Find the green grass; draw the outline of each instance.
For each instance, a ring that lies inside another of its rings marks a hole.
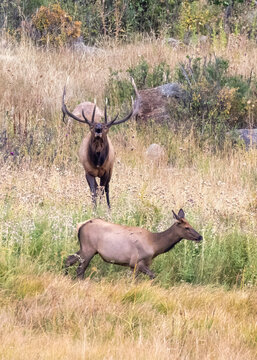
[[[257,277],[257,255],[256,238],[251,234],[246,234],[239,228],[228,229],[224,234],[213,232],[213,227],[211,223],[197,227],[203,235],[205,240],[198,244],[185,240],[176,245],[170,252],[159,256],[153,262],[152,267],[157,276],[156,283],[166,287],[171,286],[178,282],[186,282],[196,284],[209,284],[244,287],[256,285]],[[80,209],[76,211],[72,211],[68,214],[61,213],[55,214],[49,212],[49,207],[43,208],[39,206],[32,217],[23,216],[22,221],[18,222],[12,219],[12,204],[7,205],[5,200],[6,209],[3,214],[5,222],[2,226],[1,233],[1,239],[0,276],[2,284],[6,281],[6,273],[17,274],[22,266],[33,266],[36,272],[49,271],[56,273],[62,273],[65,258],[79,249],[78,240],[74,229],[79,221],[92,217],[92,212],[86,213]],[[133,211],[125,211],[121,214],[110,215],[112,222],[144,227],[148,220],[151,224],[152,231],[157,231],[160,222],[164,217],[161,208],[148,201],[143,201],[135,207]],[[92,261],[86,275],[91,274],[92,278],[99,279],[103,277],[111,279],[117,279],[121,277],[131,276],[130,271],[119,266],[106,263],[97,255]],[[100,206],[98,215],[107,215]],[[74,275],[74,270],[71,270],[71,276]],[[92,271],[92,268],[97,268],[97,271]],[[192,223],[197,222],[192,218]]]

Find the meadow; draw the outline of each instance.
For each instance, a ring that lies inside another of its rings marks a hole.
[[[78,163],[77,152],[81,139],[88,129],[77,123],[68,128],[63,122],[60,109],[63,86],[67,82],[67,101],[70,109],[83,100],[95,101],[102,109],[105,101],[103,93],[111,70],[123,70],[135,65],[144,57],[153,66],[165,60],[171,70],[188,55],[205,57],[214,52],[230,61],[230,72],[247,76],[252,71],[257,73],[257,47],[247,39],[231,37],[226,46],[209,44],[172,49],[163,41],[149,38],[127,45],[107,43],[94,55],[82,55],[66,49],[58,50],[36,48],[26,40],[17,44],[3,37],[0,43],[0,210],[0,338],[0,358],[5,359],[119,359],[147,359],[150,353],[153,359],[255,359],[257,355],[257,237],[257,151],[226,143],[225,149],[214,152],[208,143],[202,144],[194,136],[193,131],[186,130],[175,133],[168,127],[151,123],[139,126],[134,120],[109,131],[116,152],[116,161],[110,187],[112,210],[108,211],[104,200],[94,211],[82,166]],[[80,282],[74,281],[75,269],[71,269],[68,277],[63,277],[63,264],[66,257],[78,249],[76,223],[95,217],[101,217],[115,223],[140,226],[153,231],[164,231],[172,222],[172,209],[177,213],[180,208],[184,209],[187,219],[205,239],[199,244],[184,240],[171,251],[155,259],[151,267],[157,275],[153,282],[142,275],[136,282],[129,269],[104,263],[100,258],[95,257],[86,272],[86,279]],[[161,163],[152,163],[146,156],[146,149],[152,143],[159,143],[165,148],[166,156]]]

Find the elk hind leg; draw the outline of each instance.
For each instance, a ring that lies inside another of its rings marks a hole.
[[[94,256],[97,253],[95,252],[92,254],[82,255],[81,257],[80,264],[77,269],[77,278],[82,279],[84,278],[85,271],[87,268],[91,260]]]
[[[65,275],[69,274],[68,273],[68,268],[73,265],[77,262],[78,262],[80,257],[79,254],[79,250],[78,252],[72,255],[69,255],[65,262]]]

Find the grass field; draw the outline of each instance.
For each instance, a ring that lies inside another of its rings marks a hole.
[[[94,212],[82,167],[78,164],[77,151],[86,128],[75,123],[70,132],[61,121],[60,106],[63,85],[67,82],[67,102],[71,108],[81,101],[96,99],[101,107],[104,103],[103,95],[110,67],[115,70],[126,69],[144,57],[153,65],[165,60],[173,70],[177,62],[189,55],[205,56],[214,51],[230,60],[232,72],[248,76],[252,68],[257,73],[257,47],[243,39],[231,38],[226,48],[194,47],[175,50],[162,43],[150,39],[132,45],[106,46],[99,54],[87,57],[64,50],[40,50],[25,42],[18,45],[1,40],[0,45],[0,231],[0,359],[7,359],[133,359],[167,359],[255,359],[257,355],[257,236],[257,152],[228,144],[225,150],[213,153],[207,144],[203,147],[190,131],[175,134],[167,128],[151,124],[139,128],[133,121],[109,132],[116,151],[116,161],[110,188],[112,209],[109,213],[104,200]],[[162,231],[172,224],[172,209],[177,212],[182,206],[191,225],[204,237],[203,243],[197,244],[184,240],[171,251],[156,258],[151,266],[157,276],[152,282],[142,275],[136,283],[128,269],[104,263],[100,258],[95,257],[86,273],[86,281],[74,282],[75,269],[71,269],[69,277],[63,277],[63,262],[66,256],[78,249],[76,223],[94,217],[100,217],[116,223],[140,226],[153,231]],[[161,164],[154,164],[145,157],[146,149],[152,143],[159,143],[165,148],[166,158]]]

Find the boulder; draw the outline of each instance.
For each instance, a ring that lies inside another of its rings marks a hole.
[[[173,102],[179,99],[184,99],[186,95],[185,92],[178,83],[169,83],[153,88],[142,90],[137,90],[137,98],[135,102],[135,107],[137,108],[137,112],[136,119],[139,120],[146,121],[150,119],[154,120],[156,122],[161,123],[169,120],[170,116],[170,109],[172,102]]]
[[[89,46],[85,44],[82,37],[79,38],[75,40],[72,44],[72,49],[77,52],[81,54],[92,55],[96,55],[103,52],[103,50],[98,48],[94,46]]]
[[[257,147],[257,129],[238,129],[233,132],[233,134],[236,134],[245,144],[247,149],[251,147]]]
[[[168,37],[167,42],[172,48],[176,49],[180,47],[181,44],[182,46],[182,42],[181,41],[174,38],[169,38]]]

